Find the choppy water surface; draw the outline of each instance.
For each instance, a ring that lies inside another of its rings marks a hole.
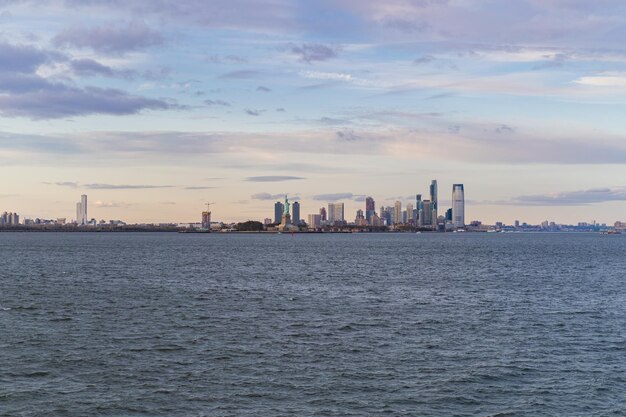
[[[583,234],[514,234],[237,235],[0,233],[0,416],[111,416],[436,415],[564,415],[626,415],[626,237]]]

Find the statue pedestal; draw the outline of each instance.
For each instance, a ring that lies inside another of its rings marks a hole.
[[[291,218],[290,214],[283,214],[282,218],[281,223],[278,227],[278,230],[282,232],[283,231],[290,232],[299,230],[297,226],[296,226],[291,223]]]

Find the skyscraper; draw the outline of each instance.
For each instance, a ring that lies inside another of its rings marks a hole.
[[[85,225],[88,223],[87,204],[87,195],[82,195],[81,197],[81,201],[76,204],[76,221],[78,225]]]
[[[365,216],[368,223],[370,223],[372,215],[375,213],[375,202],[373,198],[371,197],[367,197],[365,201]]]
[[[292,224],[298,225],[300,222],[300,203],[296,201],[292,205]]]
[[[328,218],[326,208],[322,207],[321,207],[319,211],[320,217],[320,219],[322,222],[326,222]]]
[[[282,202],[278,201],[275,203],[274,210],[274,222],[275,224],[279,224],[281,223],[282,217],[284,210],[284,205]]]
[[[416,197],[416,226],[421,227],[424,225],[423,219],[424,215],[423,210],[424,209],[423,205],[422,196],[421,194],[417,194]]]
[[[431,180],[430,190],[431,212],[432,225],[436,228],[437,226],[438,211],[437,180]]]
[[[396,201],[394,205],[394,222],[395,224],[399,224],[403,222],[402,215],[402,206],[400,201]]]
[[[406,222],[410,224],[412,224],[414,223],[413,214],[413,204],[411,203],[407,203],[406,208]]]
[[[463,184],[454,184],[452,194],[452,218],[453,224],[455,228],[463,228],[465,225],[464,200],[464,188]]]
[[[328,208],[328,220],[330,224],[334,224],[339,223],[343,224],[344,220],[344,203],[329,203]]]

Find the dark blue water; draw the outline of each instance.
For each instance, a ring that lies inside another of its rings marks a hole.
[[[322,416],[375,415],[626,416],[626,237],[583,234],[458,234],[279,235],[78,234],[0,233],[0,415],[13,416]]]

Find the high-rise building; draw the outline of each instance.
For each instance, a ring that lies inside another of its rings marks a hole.
[[[363,210],[359,209],[358,209],[356,213],[355,224],[358,226],[366,226],[368,223],[364,215],[364,214]]]
[[[76,204],[76,221],[78,225],[86,225],[89,221],[87,211],[87,195],[82,195],[81,197],[81,201]]]
[[[326,208],[322,207],[321,207],[319,211],[320,216],[320,220],[323,222],[325,222],[328,220]]]
[[[336,224],[338,223],[343,224],[345,220],[344,213],[344,203],[329,203],[328,208],[328,220],[330,224]]]
[[[308,227],[311,228],[319,228],[321,225],[321,215],[319,214],[309,214],[308,217]]]
[[[432,226],[433,224],[433,219],[432,215],[434,211],[432,209],[432,202],[428,200],[423,200],[422,203],[422,208],[423,206],[422,212],[421,225],[419,226]]]
[[[432,225],[436,228],[437,227],[438,209],[438,201],[437,180],[431,180],[430,190],[431,212]]]
[[[375,214],[375,202],[373,198],[371,197],[367,197],[365,201],[365,215],[366,219],[370,224],[372,215]]]
[[[453,218],[452,215],[452,208],[448,208],[445,215],[445,220],[451,222]]]
[[[410,224],[414,224],[413,213],[413,204],[411,203],[407,203],[406,210],[406,223]]]
[[[464,195],[464,188],[463,184],[454,184],[452,194],[452,220],[455,228],[463,228],[465,225]]]
[[[274,206],[274,223],[276,224],[280,224],[282,220],[282,216],[284,211],[284,205],[281,201],[277,201]]]
[[[296,201],[292,205],[292,214],[291,216],[292,224],[298,225],[300,222],[300,203]]]
[[[394,223],[397,224],[402,223],[402,206],[400,201],[396,201],[394,205]]]
[[[209,211],[203,211],[202,214],[202,228],[210,230],[211,226],[211,212]]]
[[[417,193],[416,198],[416,215],[415,220],[416,226],[421,227],[423,226],[423,208],[422,195]]]

